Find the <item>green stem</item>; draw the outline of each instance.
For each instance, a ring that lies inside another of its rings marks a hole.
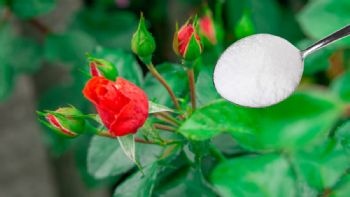
[[[156,69],[152,63],[151,63],[146,64],[146,65],[152,75],[165,87],[171,98],[176,108],[180,111],[181,111],[181,108],[173,91],[166,81],[165,80]]]
[[[188,76],[189,83],[190,89],[191,103],[192,107],[192,111],[194,111],[196,108],[196,102],[195,89],[195,85],[194,72],[193,68],[188,68],[187,72]]]

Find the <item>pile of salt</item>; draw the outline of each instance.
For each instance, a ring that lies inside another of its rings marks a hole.
[[[250,107],[266,107],[277,103],[288,97],[295,89],[298,85],[301,79],[303,71],[303,59],[299,50],[283,38],[267,34],[258,34],[239,40],[228,48],[219,59],[214,71],[214,84],[219,94],[224,98],[239,105]]]

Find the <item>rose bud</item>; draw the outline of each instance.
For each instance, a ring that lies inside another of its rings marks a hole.
[[[106,128],[109,130],[110,135],[115,136],[124,136],[124,135],[136,133],[138,129],[144,124],[148,116],[148,100],[144,91],[132,83],[120,77],[117,78],[116,82],[108,80],[103,77],[94,77],[88,81],[83,90],[83,93],[86,98],[94,104],[101,119]]]
[[[151,60],[152,55],[156,48],[156,44],[154,39],[152,35],[147,29],[145,22],[145,20],[142,13],[141,14],[141,15],[137,31],[134,33],[131,42],[132,51],[137,55],[139,56],[141,60],[145,61],[147,62],[145,63],[150,63],[146,61],[152,61]]]
[[[173,44],[173,48],[176,54],[181,57],[185,60],[192,61],[198,58],[202,52],[204,50],[203,49],[200,38],[197,32],[196,33],[195,25],[193,24],[185,23],[187,24],[183,25],[180,29],[175,32],[174,37]]]
[[[214,27],[214,22],[211,16],[207,15],[199,19],[199,24],[200,30],[199,32],[202,38],[205,38],[203,39],[204,43],[210,42],[209,43],[213,45],[214,45],[217,43],[215,26]]]
[[[206,47],[207,46],[212,46],[217,44],[219,40],[220,41],[221,41],[223,37],[223,30],[220,28],[221,26],[215,23],[211,10],[206,6],[204,8],[204,14],[199,20],[199,33]]]
[[[83,117],[82,119],[83,114],[80,111],[73,107],[62,107],[64,108],[60,108],[55,111],[48,111],[44,113],[38,111],[39,115],[40,115],[44,116],[47,122],[43,121],[41,122],[44,124],[48,127],[50,128],[58,134],[67,137],[75,137],[81,134],[85,131],[85,121]]]
[[[91,56],[88,56],[89,62],[90,72],[91,76],[102,76],[110,80],[114,80],[113,81],[117,78],[118,74],[118,71],[115,65],[110,62],[106,61],[107,60],[95,58]]]

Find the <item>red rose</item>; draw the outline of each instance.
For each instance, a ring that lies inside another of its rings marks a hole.
[[[134,133],[144,124],[148,116],[148,99],[144,91],[132,83],[120,77],[117,78],[115,83],[103,77],[94,77],[88,81],[83,91],[84,96],[95,105],[96,109],[104,124],[112,136],[121,136]]]

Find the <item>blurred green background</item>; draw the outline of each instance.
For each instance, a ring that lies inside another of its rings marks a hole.
[[[35,113],[37,109],[55,109],[59,106],[71,104],[87,112],[92,108],[82,96],[81,91],[87,77],[85,53],[93,52],[98,56],[115,62],[123,76],[144,88],[150,97],[157,97],[161,104],[170,104],[170,99],[161,97],[165,92],[155,91],[159,87],[150,76],[144,77],[146,69],[130,52],[130,42],[132,34],[136,29],[141,10],[148,21],[150,29],[156,40],[157,48],[153,58],[156,65],[167,61],[179,63],[172,50],[172,38],[176,22],[183,23],[192,15],[200,12],[204,2],[200,0],[0,0],[0,157],[2,167],[0,169],[0,196],[110,196],[113,191],[113,184],[124,177],[110,177],[99,181],[87,173],[86,160],[87,148],[90,138],[83,137],[72,140],[63,139],[39,125]],[[350,23],[350,0],[221,0],[223,4],[222,20],[225,31],[224,40],[224,48],[238,39],[256,33],[269,33],[283,37],[302,49],[338,29]],[[305,63],[305,70],[301,87],[315,84],[322,88],[326,88],[337,94],[345,101],[350,101],[350,75],[347,71],[350,63],[349,37],[308,57]],[[179,83],[184,76],[169,64],[163,64],[160,70],[180,94],[185,91],[186,81]],[[217,55],[208,49],[203,56],[208,67],[214,66]],[[215,13],[217,1],[206,1]],[[210,76],[202,76],[199,80],[210,83]],[[203,102],[211,97],[203,96]]]

